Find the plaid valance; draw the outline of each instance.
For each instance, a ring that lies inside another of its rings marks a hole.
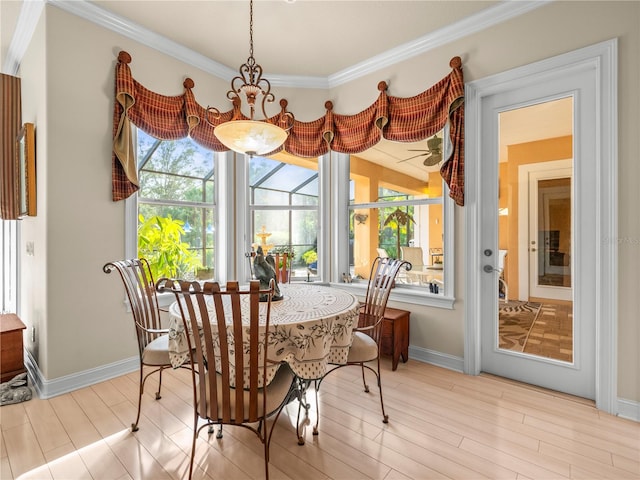
[[[0,73],[0,123],[0,219],[7,220],[17,220],[20,215],[20,181],[18,155],[16,147],[18,135],[22,126],[21,107],[21,78]]]
[[[427,138],[442,130],[449,120],[452,153],[443,163],[440,172],[450,189],[450,195],[460,207],[464,204],[464,84],[460,57],[455,57],[450,61],[451,73],[430,88],[413,97],[403,98],[388,95],[386,81],[378,84],[379,96],[375,103],[355,115],[341,115],[333,112],[333,104],[329,101],[325,103],[326,112],[324,116],[312,122],[295,121],[281,150],[302,157],[316,157],[332,151],[353,154],[365,151],[383,139],[401,142],[413,142]],[[113,127],[114,143],[112,163],[112,185],[114,201],[125,199],[139,189],[132,139],[130,133],[131,122],[147,133],[159,139],[172,140],[189,136],[203,147],[219,152],[228,150],[214,135],[214,126],[235,118],[246,118],[240,111],[240,105],[236,102],[231,110],[222,113],[219,118],[204,121],[206,109],[197,103],[193,94],[194,82],[188,77],[184,82],[184,95],[166,96],[148,90],[133,78],[129,66],[132,57],[126,52],[120,51],[116,65]],[[278,125],[286,113],[287,100],[280,100],[281,112],[265,120]]]

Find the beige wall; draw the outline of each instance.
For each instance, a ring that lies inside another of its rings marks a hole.
[[[125,48],[133,57],[132,68],[135,78],[152,90],[170,95],[181,93],[184,76],[195,79],[195,96],[203,104],[223,105],[227,84],[177,60],[47,5],[46,24],[41,21],[22,67],[25,121],[34,121],[38,129],[38,217],[25,220],[20,248],[23,265],[21,310],[28,326],[36,325],[48,338],[27,346],[36,355],[41,371],[49,380],[91,369],[136,355],[121,290],[114,288],[118,280],[102,273],[101,266],[107,261],[124,257],[124,204],[110,201],[110,150],[114,63],[118,51]],[[324,101],[331,99],[336,113],[356,113],[372,103],[377,96],[377,81],[388,80],[390,95],[411,96],[424,90],[449,73],[448,61],[455,55],[461,56],[467,82],[615,37],[619,38],[619,210],[618,397],[640,401],[640,370],[637,286],[640,282],[640,227],[638,178],[640,174],[638,135],[639,115],[640,2],[554,2],[490,29],[469,36],[327,92],[318,90],[275,89],[276,97],[286,97],[298,120],[309,121],[324,114]],[[463,209],[456,208],[455,266],[457,299],[453,311],[393,303],[392,306],[412,309],[411,345],[461,358],[464,350],[464,233]],[[35,241],[35,257],[27,258],[23,254],[25,241]],[[115,314],[114,305],[123,305]]]
[[[46,146],[48,137],[47,122],[47,84],[37,80],[46,77],[46,36],[45,19],[41,17],[19,74],[22,78],[23,92],[22,107],[23,122],[31,122],[35,123],[36,147],[37,217],[27,217],[21,221],[21,242],[18,248],[21,264],[20,279],[23,285],[20,290],[21,318],[26,318],[25,323],[28,327],[24,337],[25,347],[31,351],[34,357],[42,367],[43,374],[48,371],[48,365],[43,360],[49,357],[51,324],[48,320],[49,316],[47,301],[47,284],[46,280],[49,255],[47,241],[47,229],[48,207],[46,198],[50,188],[47,179],[49,165]],[[34,255],[29,257],[25,253],[27,242],[34,242]],[[36,342],[31,340],[34,327]]]

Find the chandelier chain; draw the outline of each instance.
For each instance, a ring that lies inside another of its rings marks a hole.
[[[253,58],[254,54],[253,39],[253,0],[250,0],[250,27],[249,31],[250,35],[250,52],[249,58]]]
[[[227,92],[227,96],[233,103],[232,119],[216,124],[221,117],[221,112],[217,108],[208,106],[204,115],[205,121],[214,127],[214,134],[222,144],[230,149],[250,156],[266,154],[277,150],[287,139],[287,133],[293,126],[295,119],[292,113],[286,111],[287,103],[284,99],[280,101],[281,111],[274,121],[270,123],[265,108],[265,104],[275,102],[275,97],[271,90],[270,82],[262,76],[263,72],[261,65],[257,64],[254,57],[253,30],[253,0],[250,0],[249,47],[249,57],[246,63],[240,66],[238,75],[231,80],[231,89]],[[243,97],[249,109],[249,116],[247,120],[243,119],[242,106]],[[254,120],[257,105],[264,120]]]

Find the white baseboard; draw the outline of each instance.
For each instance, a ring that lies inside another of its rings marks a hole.
[[[131,357],[127,359],[102,366],[50,380],[44,378],[30,352],[26,351],[25,358],[25,365],[28,371],[32,384],[39,398],[46,399],[66,393],[136,371],[139,369],[140,361],[139,356]]]
[[[617,411],[617,415],[623,418],[629,419],[640,423],[640,402],[636,401],[618,398],[617,403],[618,404]]]
[[[409,345],[409,357],[412,359],[459,372],[463,372],[463,358],[419,347]]]

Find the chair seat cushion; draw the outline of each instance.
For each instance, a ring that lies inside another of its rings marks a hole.
[[[362,332],[356,331],[354,334],[353,342],[349,350],[347,361],[347,363],[354,363],[367,362],[378,358],[378,347],[375,341],[368,335]]]
[[[145,365],[159,366],[164,365],[169,365],[170,363],[168,348],[168,335],[161,335],[148,344],[145,348],[142,355],[142,360]]]
[[[277,411],[286,399],[291,390],[295,375],[287,364],[282,364],[272,380],[267,387],[267,416]],[[198,387],[198,413],[201,417],[210,419],[214,421],[222,418],[222,403],[221,396],[218,402],[218,410],[216,415],[208,411],[209,407],[207,402],[205,411],[201,411],[200,396],[201,389]],[[235,389],[232,389],[230,399],[232,421],[237,423],[235,417],[236,394]],[[263,395],[264,389],[259,389],[258,396],[258,416],[262,416],[263,412]],[[247,414],[249,406],[249,390],[243,390],[244,406],[245,415]],[[206,386],[206,395],[208,399],[210,395],[209,378],[210,372],[205,372]],[[218,393],[222,391],[222,378],[220,374],[216,373]],[[246,423],[246,418],[241,420]]]

